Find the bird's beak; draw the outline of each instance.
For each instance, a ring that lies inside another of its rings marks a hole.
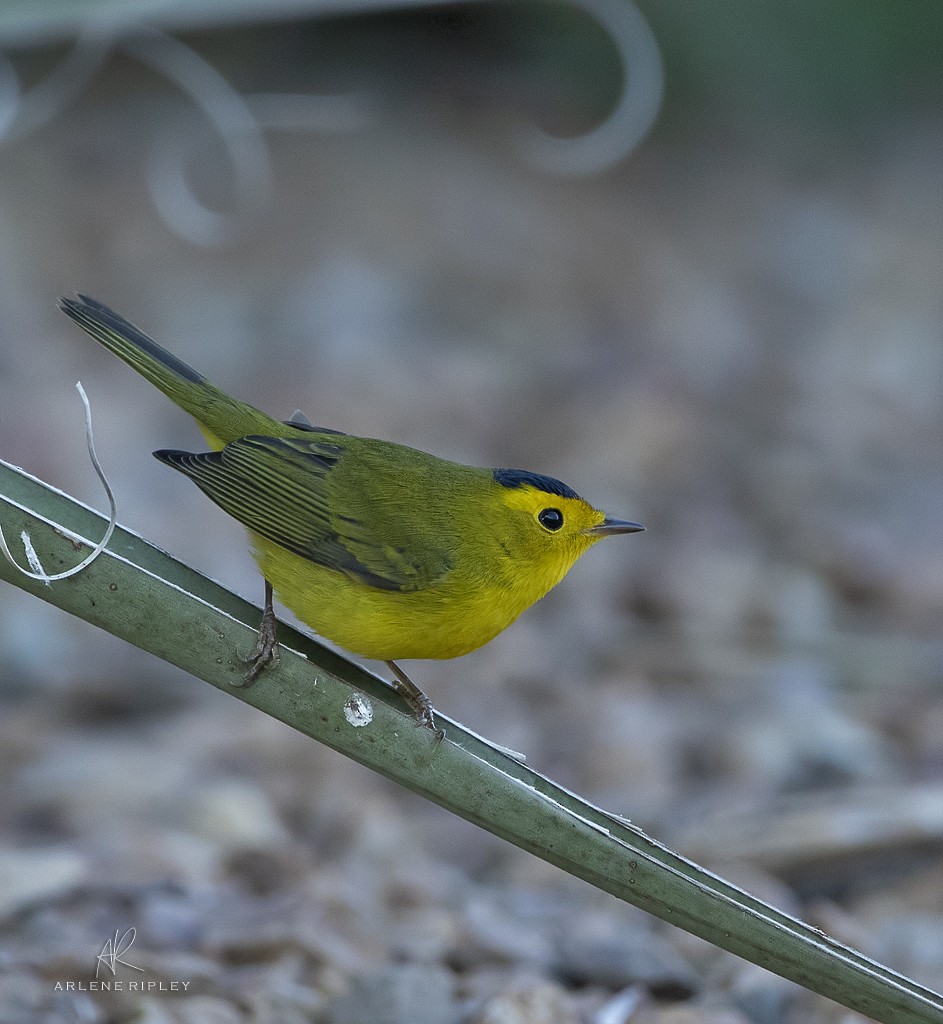
[[[600,523],[587,529],[583,532],[595,538],[615,535],[632,533],[644,531],[645,527],[638,523],[607,517]]]

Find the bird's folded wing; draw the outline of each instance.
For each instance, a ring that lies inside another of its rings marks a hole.
[[[354,577],[371,587],[410,592],[428,587],[447,572],[451,564],[448,553],[409,541],[408,533],[376,507],[368,523],[341,508],[331,476],[343,462],[346,452],[343,434],[329,440],[246,436],[228,444],[222,451],[206,453],[160,451],[153,454],[189,477],[221,508],[259,535],[308,560]]]

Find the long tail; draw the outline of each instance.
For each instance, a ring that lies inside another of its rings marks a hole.
[[[108,307],[88,297],[80,295],[75,299],[60,298],[60,308],[94,339],[123,360],[183,409],[195,418],[211,446],[219,450],[228,442],[249,434],[284,433],[284,427],[270,417],[249,405],[233,399]]]

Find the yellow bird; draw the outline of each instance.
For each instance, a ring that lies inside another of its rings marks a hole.
[[[248,528],[255,557],[265,581],[265,603],[257,646],[249,660],[248,684],[278,655],[272,593],[315,632],[358,655],[387,662],[394,675],[393,687],[406,699],[418,723],[434,729],[432,702],[395,663],[402,659],[443,659],[461,656],[487,643],[563,579],[580,556],[603,537],[642,531],[642,525],[605,516],[558,479],[522,470],[469,467],[402,445],[312,426],[298,414],[285,423],[227,395],[108,307],[86,296],[60,300],[60,308],[99,343],[121,358],[196,420],[212,451],[203,454],[161,449],[153,455],[190,478],[215,503]]]

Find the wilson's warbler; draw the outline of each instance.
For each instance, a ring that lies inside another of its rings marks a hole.
[[[311,426],[300,414],[283,423],[227,395],[106,306],[81,295],[60,301],[61,309],[97,341],[121,358],[195,419],[213,452],[202,453],[162,450],[153,455],[192,479],[210,499],[248,528],[255,556],[265,581],[265,609],[246,680],[250,684],[277,655],[276,622],[272,606],[272,588],[285,606],[322,636],[359,655],[387,662],[396,677],[393,685],[407,701],[419,723],[433,728],[432,703],[394,662],[400,659],[444,659],[463,655],[487,643],[558,583],[582,554],[603,537],[643,530],[642,525],[606,517],[557,479],[519,470],[468,467],[398,444]]]

